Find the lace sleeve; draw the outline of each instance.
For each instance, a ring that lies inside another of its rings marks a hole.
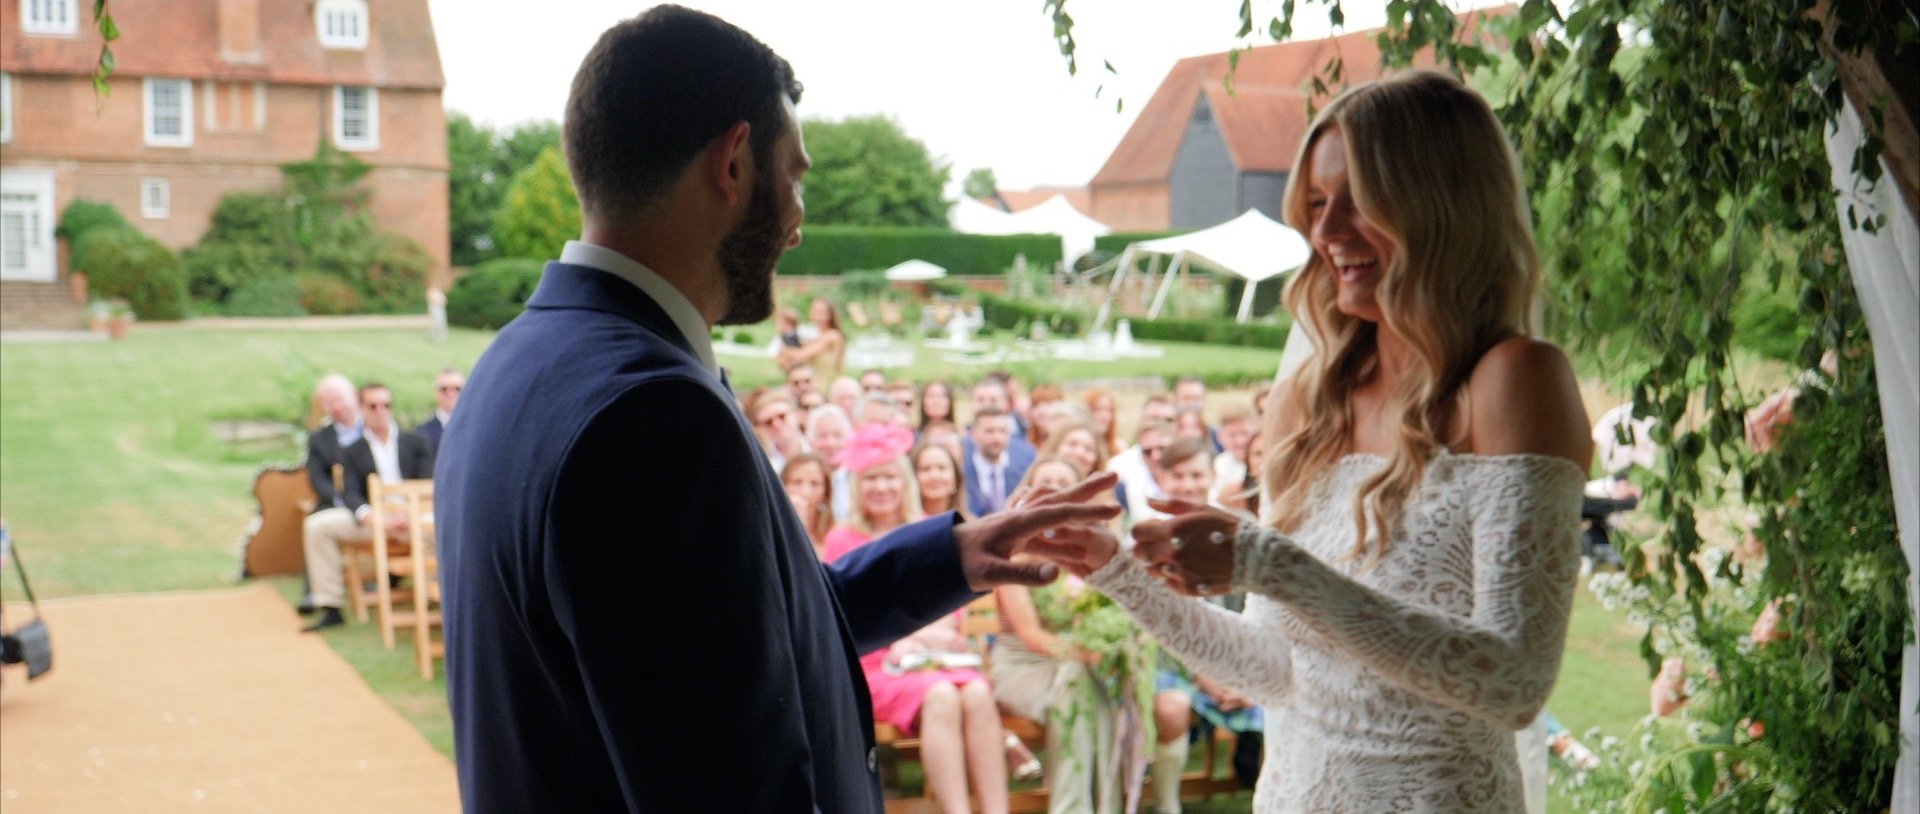
[[[1502,456],[1479,463],[1463,478],[1473,562],[1473,613],[1465,618],[1414,605],[1355,582],[1272,529],[1252,522],[1242,524],[1237,535],[1235,584],[1285,604],[1299,621],[1394,684],[1431,701],[1516,730],[1529,725],[1546,701],[1559,671],[1578,564],[1576,537],[1583,475],[1569,461],[1545,456]]]
[[[1255,618],[1199,599],[1178,595],[1148,574],[1138,560],[1122,552],[1089,578],[1089,584],[1123,605],[1140,625],[1157,638],[1161,645],[1191,668],[1263,704],[1280,704],[1292,685],[1290,646],[1278,629],[1270,630]]]

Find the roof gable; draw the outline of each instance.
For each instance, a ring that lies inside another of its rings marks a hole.
[[[115,76],[267,81],[276,83],[438,89],[445,86],[427,0],[368,0],[368,42],[365,50],[325,49],[319,44],[312,3],[307,0],[258,0],[259,56],[233,61],[221,57],[218,18],[221,0],[168,0],[164,2],[115,3],[112,14],[123,35],[111,47],[117,63]],[[91,75],[99,55],[101,41],[85,8],[79,33],[72,37],[25,36],[16,29],[20,0],[0,0],[0,70],[23,74]]]
[[[1310,120],[1306,113],[1312,81],[1324,66],[1337,56],[1343,63],[1343,81],[1354,85],[1381,77],[1381,58],[1377,39],[1384,29],[1369,29],[1326,39],[1280,43],[1242,50],[1235,70],[1228,52],[1189,57],[1176,63],[1089,185],[1165,183],[1169,178],[1197,100],[1204,95],[1219,126],[1237,169],[1244,172],[1288,172]],[[1469,13],[1469,23],[1481,17],[1508,14],[1509,6]],[[1231,93],[1224,80],[1230,70],[1234,71]],[[1312,100],[1323,105],[1329,97],[1321,96]]]

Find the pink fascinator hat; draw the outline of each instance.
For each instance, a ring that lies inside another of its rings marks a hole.
[[[911,449],[914,443],[914,437],[911,431],[893,424],[871,423],[856,430],[832,462],[856,474],[904,455]]]

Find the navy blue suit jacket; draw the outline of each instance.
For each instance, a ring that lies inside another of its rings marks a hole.
[[[857,656],[912,632],[971,599],[952,539],[952,513],[908,525],[824,568],[729,390],[698,359],[661,308],[630,283],[595,269],[550,262],[526,312],[503,329],[479,361],[461,400],[462,423],[446,428],[436,473],[449,694],[463,804],[468,812],[656,811],[775,812],[881,812],[883,807],[874,764],[871,704]]]
[[[426,438],[437,449],[443,437],[445,425],[436,414],[434,417],[422,423],[415,428],[414,432]]]
[[[974,517],[989,515],[984,475],[978,471],[975,462],[975,450],[969,437],[963,445],[963,464],[967,495],[967,507]],[[1005,451],[1008,461],[1004,476],[1003,488],[1005,496],[1010,496],[1035,460],[1037,453],[1033,446],[1023,438],[1016,436]]]

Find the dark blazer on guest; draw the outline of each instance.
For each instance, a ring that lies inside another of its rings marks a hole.
[[[339,431],[336,425],[329,423],[309,434],[305,465],[310,483],[317,497],[313,512],[336,507],[336,499],[342,497],[336,490],[332,470],[334,464],[345,464],[344,449],[339,440]],[[343,473],[343,483],[349,483],[353,480]]]
[[[426,438],[437,449],[441,442],[445,427],[445,423],[437,415],[415,427],[414,432]]]
[[[959,607],[971,598],[952,540],[952,513],[903,527],[826,568],[818,562],[806,532],[726,384],[703,365],[662,308],[636,286],[595,268],[550,262],[525,312],[502,330],[479,361],[462,398],[463,423],[446,429],[436,475],[449,692],[463,805],[468,812],[577,811],[882,812],[870,699],[857,658]]]
[[[978,470],[975,461],[975,450],[970,438],[963,445],[964,458],[963,465],[967,494],[966,498],[969,511],[977,518],[989,514],[984,473]],[[1008,462],[1004,476],[1003,489],[1005,496],[1010,496],[1035,460],[1038,454],[1031,443],[1016,436],[1005,451]]]
[[[357,512],[368,503],[368,477],[378,472],[367,436],[367,432],[363,432],[362,437],[345,450],[346,477],[342,496],[346,507]],[[433,477],[435,461],[434,446],[424,436],[397,428],[393,430],[397,435],[397,454],[402,479],[425,479]]]

